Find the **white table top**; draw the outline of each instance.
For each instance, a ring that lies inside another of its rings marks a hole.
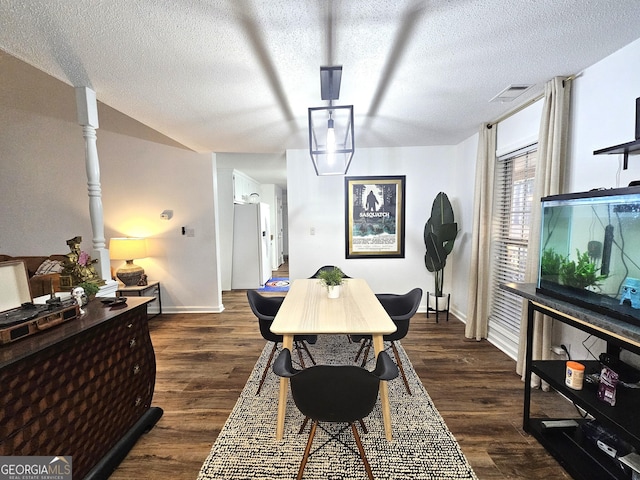
[[[294,280],[271,326],[271,331],[280,335],[303,334],[388,334],[396,331],[396,327],[364,279],[353,278],[344,280],[339,299],[328,299],[327,290],[318,279],[300,279]]]

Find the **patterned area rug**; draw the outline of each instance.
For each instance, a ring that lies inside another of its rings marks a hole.
[[[288,292],[290,284],[289,278],[278,278],[274,277],[269,279],[262,288],[261,288],[256,291],[263,292]]]
[[[413,395],[408,395],[400,377],[388,382],[394,438],[392,442],[386,441],[379,404],[365,421],[369,433],[361,435],[365,451],[376,479],[473,479],[477,478],[416,374],[403,348],[397,341],[398,348]],[[272,343],[267,343],[241,395],[201,469],[198,480],[244,479],[292,479],[296,476],[308,436],[308,427],[302,435],[297,433],[304,419],[295,406],[289,392],[284,438],[278,442],[275,438],[279,378],[271,371],[259,396],[255,395]],[[355,451],[333,440],[310,457],[304,472],[304,479],[339,480],[367,478],[350,430],[346,430],[339,438]],[[334,364],[352,363],[359,344],[349,344],[345,335],[321,335],[311,351],[317,363]],[[329,436],[318,427],[312,448],[317,449]],[[341,425],[319,424],[333,430],[340,429]],[[368,369],[374,369],[371,354]]]

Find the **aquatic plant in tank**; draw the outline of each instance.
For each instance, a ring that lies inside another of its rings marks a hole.
[[[596,265],[591,259],[586,251],[582,253],[576,249],[576,261],[564,259],[560,266],[560,279],[563,285],[580,289],[584,289],[591,286],[597,286],[599,282],[606,279],[606,275],[601,275],[598,273],[600,269]]]
[[[547,294],[616,318],[640,325],[640,241],[635,240],[640,238],[640,186],[619,189],[599,190],[579,193],[550,196],[542,199],[542,221],[539,271],[537,288],[540,293]]]
[[[557,253],[552,247],[548,249],[544,250],[541,257],[540,272],[541,279],[559,283],[560,273],[561,268],[565,261],[565,257]]]

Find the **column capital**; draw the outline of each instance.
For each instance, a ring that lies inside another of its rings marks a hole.
[[[95,91],[87,87],[76,87],[75,90],[76,95],[77,113],[78,123],[83,126],[90,126],[94,128],[99,128],[97,105],[97,99]]]

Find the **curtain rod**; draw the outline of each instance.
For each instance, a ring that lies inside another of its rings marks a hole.
[[[487,128],[491,128],[495,125],[505,120],[515,114],[523,110],[544,97],[544,92],[529,100],[513,110],[503,115],[494,121],[487,124]],[[580,74],[575,74],[565,77],[563,80],[563,86],[565,81],[570,81],[576,78]]]

